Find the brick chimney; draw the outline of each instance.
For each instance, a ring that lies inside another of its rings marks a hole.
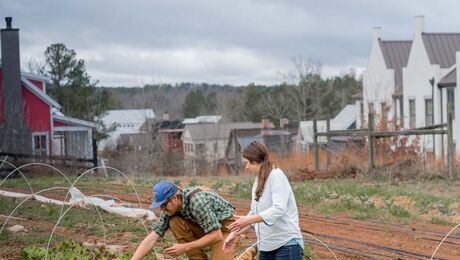
[[[18,118],[22,118],[21,84],[20,73],[19,42],[19,29],[13,29],[11,26],[12,17],[6,17],[6,28],[1,30],[1,50],[2,60],[3,84],[4,119],[6,124],[12,123],[12,121],[17,121]]]
[[[264,129],[266,129],[270,127],[270,123],[271,123],[269,118],[267,116],[263,116],[261,122],[261,127]]]
[[[25,126],[23,114],[23,107],[21,83],[19,39],[19,29],[12,28],[12,17],[5,17],[6,28],[1,29],[1,54],[3,79],[2,83],[3,121],[0,130],[0,152],[12,153],[19,154],[31,152],[31,136],[30,132]]]
[[[170,120],[170,116],[168,112],[169,111],[165,111],[163,114],[162,119],[165,120],[169,121]]]
[[[287,116],[282,116],[284,117],[280,118],[280,128],[284,128],[288,126],[289,124],[289,120]]]
[[[271,122],[268,116],[263,116],[261,122],[262,129],[261,130],[261,135],[263,136],[267,135],[271,135],[272,131],[271,127],[270,129]]]

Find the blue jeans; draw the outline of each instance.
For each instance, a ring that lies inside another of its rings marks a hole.
[[[293,245],[289,246],[283,246],[279,248],[272,251],[260,251],[260,253],[259,260],[302,260],[303,258],[304,253],[302,249],[299,245]]]

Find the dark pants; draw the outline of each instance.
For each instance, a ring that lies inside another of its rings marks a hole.
[[[259,260],[302,260],[303,258],[304,253],[302,249],[299,245],[293,245],[289,246],[283,246],[279,248],[272,251],[260,251],[260,253]]]

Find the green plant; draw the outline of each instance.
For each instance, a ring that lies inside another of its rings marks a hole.
[[[304,259],[308,260],[312,260],[316,258],[314,252],[313,248],[309,245],[308,244],[304,244]]]
[[[6,241],[10,240],[10,238],[11,236],[9,231],[7,230],[3,230],[1,234],[0,235],[0,242],[2,241]],[[0,224],[4,224],[2,223],[0,222]]]
[[[388,210],[390,214],[396,217],[402,218],[406,218],[410,217],[410,213],[405,209],[403,207],[396,205],[391,205]]]
[[[33,260],[44,259],[46,255],[48,259],[67,259],[72,260],[87,259],[91,259],[91,251],[83,246],[82,244],[77,242],[73,240],[67,240],[57,244],[56,246],[52,248],[46,254],[46,247],[37,247],[35,246],[27,247],[21,251],[21,258],[24,260]]]
[[[117,256],[105,247],[101,246],[94,248],[89,248],[84,246],[80,243],[76,241],[72,240],[66,240],[57,244],[53,247],[48,250],[48,254],[46,254],[46,247],[31,246],[24,248],[21,252],[21,259],[26,260],[39,260],[44,259],[47,255],[47,259],[56,260],[66,259],[70,260],[91,259],[105,259],[126,260],[132,258],[132,253],[130,252]],[[143,259],[155,259],[151,256]]]
[[[435,224],[448,226],[452,225],[452,223],[445,219],[441,217],[436,216],[432,216],[431,219],[430,223]]]
[[[197,179],[193,178],[192,178],[189,183],[189,186],[199,186],[199,183]]]
[[[252,187],[252,183],[250,182],[239,182],[241,183],[236,183],[235,185],[231,187],[229,192],[231,194],[237,198],[241,198],[250,199],[251,197]]]

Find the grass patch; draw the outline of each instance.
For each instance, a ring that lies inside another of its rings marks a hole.
[[[374,219],[391,218],[405,221],[416,216],[410,212],[426,213],[433,209],[446,216],[450,216],[457,213],[449,207],[454,203],[460,203],[460,193],[454,190],[444,182],[420,182],[410,183],[410,182],[390,184],[383,181],[361,182],[351,179],[343,180],[318,180],[302,182],[291,182],[298,206],[316,206],[312,207],[322,213],[327,215],[339,212],[348,212],[353,218]],[[367,205],[374,204],[376,198],[384,204],[379,205],[379,209],[373,208]],[[407,206],[399,204],[401,200],[407,202]]]
[[[8,225],[7,226],[0,235],[0,246],[6,243],[11,241],[18,242],[25,245],[38,244],[47,244],[48,242],[51,231],[49,230],[45,230],[39,227],[33,227],[33,229],[29,229],[26,233],[22,232],[14,233],[10,232],[6,229]],[[61,241],[65,238],[57,234],[54,234],[51,240],[52,243],[57,241]],[[1,222],[0,225],[4,225]]]
[[[135,234],[144,235],[146,234],[143,226],[139,220],[130,218],[126,218],[108,213],[99,208],[98,209],[104,223],[104,227],[98,213],[94,207],[84,208],[76,208],[70,209],[62,219],[59,225],[67,229],[77,231],[89,235],[94,235],[103,236],[105,227],[106,236],[122,232],[131,232]],[[45,220],[51,223],[56,223],[59,218],[61,210],[60,206],[48,204],[44,204],[34,201],[26,201],[21,207],[17,209],[14,215],[24,218]],[[15,207],[19,204],[20,200],[14,199],[0,198],[0,212],[4,215],[9,215]],[[64,211],[68,208],[65,206]]]
[[[346,212],[350,213],[351,217],[361,219],[368,219],[377,218],[381,214],[380,210],[375,207],[375,206],[371,204],[367,205],[354,203],[353,201],[349,200],[345,201],[333,203],[321,205],[318,210],[323,214],[330,215],[334,213],[341,212],[347,211]]]
[[[253,183],[252,181],[245,181],[247,182],[243,182],[237,183],[233,186],[230,188],[229,193],[233,196],[237,198],[244,199],[251,199],[251,195]]]
[[[444,218],[437,216],[432,216],[431,219],[430,223],[440,225],[449,226],[453,225],[453,224]]]
[[[395,217],[402,218],[409,218],[411,216],[409,212],[407,210],[400,206],[396,205],[391,205],[388,210],[391,215]]]
[[[313,248],[309,245],[308,244],[304,244],[304,255],[303,259],[309,260],[313,260],[316,259]]]

